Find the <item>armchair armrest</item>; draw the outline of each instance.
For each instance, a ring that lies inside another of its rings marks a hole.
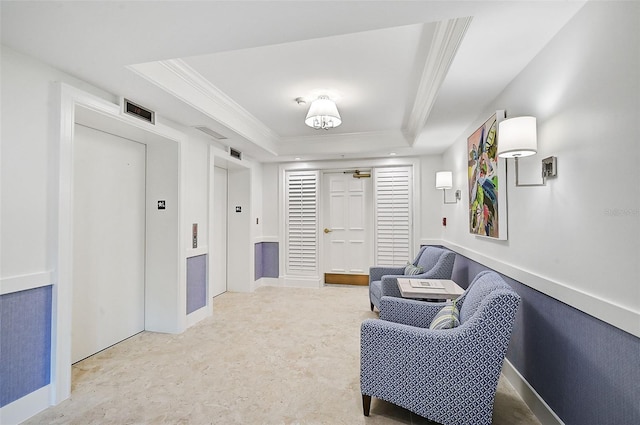
[[[388,321],[423,328],[428,328],[435,315],[444,307],[445,303],[433,303],[402,298],[388,297],[382,297],[380,305],[380,319]]]
[[[381,280],[383,275],[403,275],[404,273],[405,267],[392,267],[374,266],[369,268],[369,281],[370,283],[374,281]]]
[[[386,275],[381,278],[381,297],[396,297],[401,298],[402,296],[398,286],[397,278],[401,278],[406,276],[400,275],[394,276],[390,275]]]

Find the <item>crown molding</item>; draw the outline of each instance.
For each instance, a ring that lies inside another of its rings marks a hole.
[[[226,127],[245,139],[258,146],[273,155],[278,155],[277,146],[280,142],[280,137],[255,117],[243,108],[180,58],[128,66],[132,71]]]
[[[402,131],[410,141],[411,145],[415,144],[416,139],[426,122],[437,97],[440,88],[468,28],[472,20],[471,16],[438,22],[425,64],[415,100],[407,125]]]
[[[281,138],[268,127],[233,100],[180,58],[171,60],[161,61],[160,63],[210,99],[221,109],[225,112],[222,116],[231,116],[235,117],[234,124],[229,126],[235,131],[244,136],[251,135],[257,133],[262,137],[260,138],[277,144]],[[256,139],[248,139],[255,142]],[[276,149],[268,149],[273,152]],[[223,121],[222,124],[229,125]],[[213,115],[212,118],[217,119]]]

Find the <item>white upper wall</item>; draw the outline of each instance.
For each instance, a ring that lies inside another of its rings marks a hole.
[[[454,179],[463,191],[463,202],[453,207],[443,206],[443,215],[450,214],[456,224],[443,231],[443,239],[463,248],[480,253],[569,289],[577,296],[582,294],[637,317],[640,307],[640,189],[640,154],[640,100],[640,34],[638,27],[640,4],[625,2],[589,2],[485,111],[477,120],[477,125],[466,130],[468,136],[497,109],[506,109],[508,117],[532,115],[538,118],[538,155],[520,160],[521,183],[540,182],[541,159],[554,154],[558,159],[558,177],[547,180],[547,187],[514,187],[513,161],[508,162],[508,241],[491,241],[468,234],[468,199],[466,136],[459,138],[444,155],[444,168],[454,170]],[[562,300],[576,306],[571,300]]]
[[[279,178],[278,171],[280,166],[276,163],[263,163],[262,177],[263,205],[262,227],[263,235],[273,240],[277,240],[279,233],[279,206],[278,202],[279,196]]]
[[[52,236],[50,202],[52,184],[57,175],[53,176],[51,160],[55,144],[54,124],[56,107],[56,91],[51,83],[61,81],[113,102],[114,97],[79,80],[5,47],[1,46],[1,168],[0,182],[1,188],[0,253],[0,278],[46,272],[52,268],[48,258],[48,249]]]
[[[448,210],[442,210],[442,190],[435,189],[435,176],[436,172],[445,170],[442,166],[442,156],[424,156],[420,158],[421,178],[419,185],[421,192],[421,206],[414,212],[421,215],[420,243],[428,243],[431,241],[440,239],[442,235],[442,218],[447,216]],[[447,201],[455,199],[454,194],[456,186],[451,190],[447,190]],[[454,225],[449,220],[448,225]]]
[[[185,176],[188,182],[185,186],[186,225],[190,226],[197,223],[198,227],[198,251],[192,252],[197,256],[203,249],[208,248],[208,209],[209,195],[208,191],[209,167],[209,145],[204,138],[198,139],[190,135],[189,142],[183,152],[184,157],[183,160],[186,165]],[[184,234],[185,240],[182,242],[189,250],[192,246],[192,233],[190,227]],[[190,256],[188,251],[187,256]]]
[[[54,82],[63,82],[114,103],[118,103],[118,97],[24,55],[2,46],[1,55],[1,161],[0,278],[4,279],[24,275],[48,273],[53,267],[55,229],[58,224],[51,219],[56,216],[51,206],[57,203],[56,182],[59,177],[56,173],[57,165],[52,163],[58,157],[55,153],[59,136],[56,131],[57,112],[59,108]],[[186,168],[183,201],[184,248],[188,251],[191,246],[191,223],[199,223],[200,247],[206,247],[208,199],[208,147],[207,138],[160,117],[163,123],[189,135],[181,160]]]

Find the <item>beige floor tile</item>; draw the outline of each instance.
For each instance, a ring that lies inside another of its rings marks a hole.
[[[179,335],[143,332],[74,365],[71,398],[30,419],[26,424],[298,424],[362,425],[431,423],[406,410],[380,400],[373,399],[370,417],[363,417],[359,381],[359,334],[361,320],[378,317],[370,311],[367,288],[327,286],[319,290],[309,289],[262,287],[252,293],[226,293],[213,300],[213,315]],[[496,401],[494,423],[498,425],[540,425],[508,384],[501,381]]]

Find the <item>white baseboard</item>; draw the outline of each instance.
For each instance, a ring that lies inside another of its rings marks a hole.
[[[553,411],[550,407],[506,358],[502,370],[503,374],[529,408],[542,424],[547,425],[564,425],[564,423]]]
[[[209,302],[207,305],[187,315],[186,319],[187,321],[187,328],[192,326],[207,317],[211,315],[212,313],[211,303]]]
[[[5,425],[16,425],[28,419],[42,411],[50,407],[50,398],[51,394],[50,385],[45,386],[11,403],[0,408],[0,424]]]
[[[322,285],[322,280],[318,277],[289,277],[285,276],[285,277],[280,278],[281,286],[287,287],[310,288],[320,288]]]
[[[265,277],[258,279],[255,283],[254,289],[256,289],[262,286],[282,286],[281,282],[279,278],[270,278]]]

